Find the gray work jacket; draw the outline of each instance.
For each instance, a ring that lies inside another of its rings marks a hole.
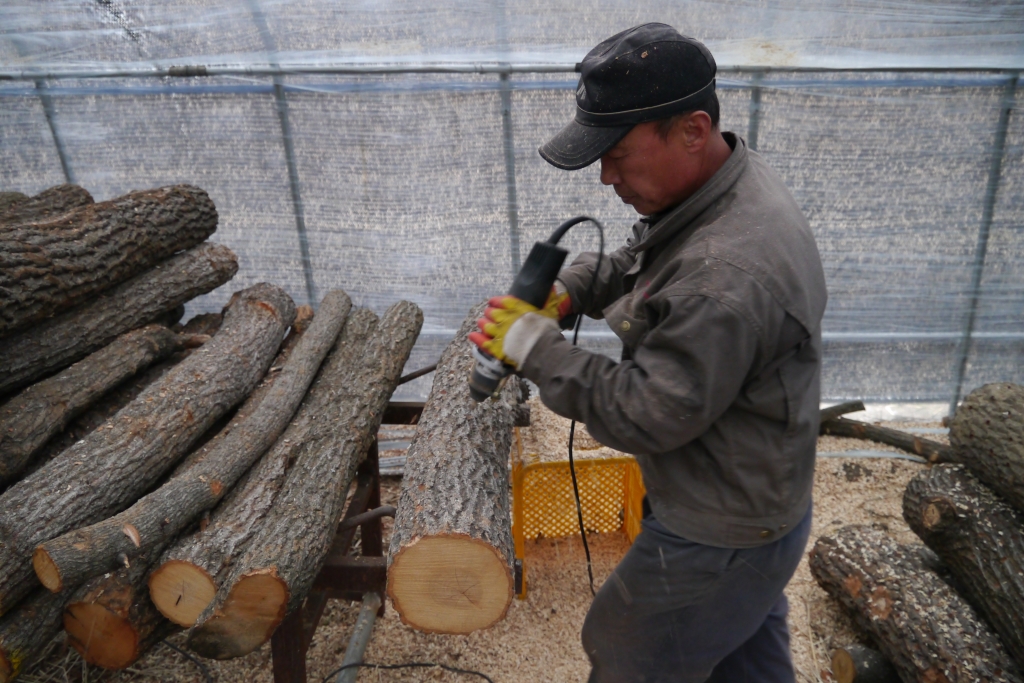
[[[721,169],[693,196],[660,217],[638,221],[628,244],[605,257],[591,289],[597,254],[584,254],[560,274],[577,311],[604,318],[624,344],[621,362],[574,347],[554,329],[543,334],[519,371],[539,386],[541,400],[556,413],[581,421],[596,440],[637,457],[651,506],[658,520],[673,532],[694,542],[723,547],[753,547],[777,540],[800,521],[810,505],[820,400],[821,321],[827,297],[820,257],[807,220],[777,174],[737,136],[724,133],[734,151]]]

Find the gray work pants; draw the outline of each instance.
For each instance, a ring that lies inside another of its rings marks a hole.
[[[793,683],[795,678],[790,655],[784,589],[800,561],[808,539],[812,514],[810,508],[801,522],[785,536],[763,547],[744,549],[718,548],[694,543],[671,533],[653,517],[644,518],[640,535],[598,593],[586,617],[582,633],[583,646],[593,665],[589,683]]]

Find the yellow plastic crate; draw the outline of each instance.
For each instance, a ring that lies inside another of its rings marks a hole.
[[[522,590],[518,597],[525,598],[527,590],[525,551],[525,539],[562,537],[579,534],[579,527],[568,461],[540,462],[524,458],[517,432],[512,468],[513,494],[513,535],[516,557],[523,561]],[[635,460],[629,456],[603,459],[582,459],[574,461],[585,527],[588,531],[605,533],[623,530],[631,543],[639,533],[642,516],[642,500],[645,492],[639,468]]]

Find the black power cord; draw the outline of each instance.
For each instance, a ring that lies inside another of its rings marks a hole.
[[[476,671],[458,668],[443,664],[431,662],[413,662],[398,664],[378,664],[363,662],[357,662],[350,664],[344,665],[336,669],[328,674],[322,679],[322,683],[329,683],[329,680],[344,670],[353,668],[362,667],[387,670],[391,670],[407,668],[432,668],[437,667],[454,673],[472,675],[483,679],[489,683],[495,683],[492,679],[483,673]]]
[[[205,683],[213,683],[213,680],[207,668],[199,659],[187,652],[165,640],[161,641],[161,643],[194,663],[199,669],[203,676]]]
[[[568,452],[570,471],[574,494],[581,537],[585,552],[590,589],[593,596],[596,596],[591,555],[584,523],[578,484],[574,465],[573,446],[576,420],[571,420],[568,447]],[[551,241],[555,242],[571,227],[582,222],[589,221],[595,225],[599,234],[599,249],[596,267],[589,284],[586,300],[588,304],[593,301],[595,284],[601,268],[604,251],[604,227],[597,219],[584,215],[569,220],[558,227],[552,237]],[[573,346],[578,346],[578,338],[583,316],[581,312],[575,322],[572,342]]]

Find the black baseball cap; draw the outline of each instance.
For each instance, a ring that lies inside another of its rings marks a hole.
[[[605,40],[592,49],[577,67],[581,75],[576,91],[576,111],[574,119],[539,150],[540,156],[560,169],[575,170],[591,165],[618,143],[636,124],[663,119],[693,109],[714,92],[717,66],[709,50],[698,40],[684,36],[668,25],[657,23],[648,23],[628,29]]]

